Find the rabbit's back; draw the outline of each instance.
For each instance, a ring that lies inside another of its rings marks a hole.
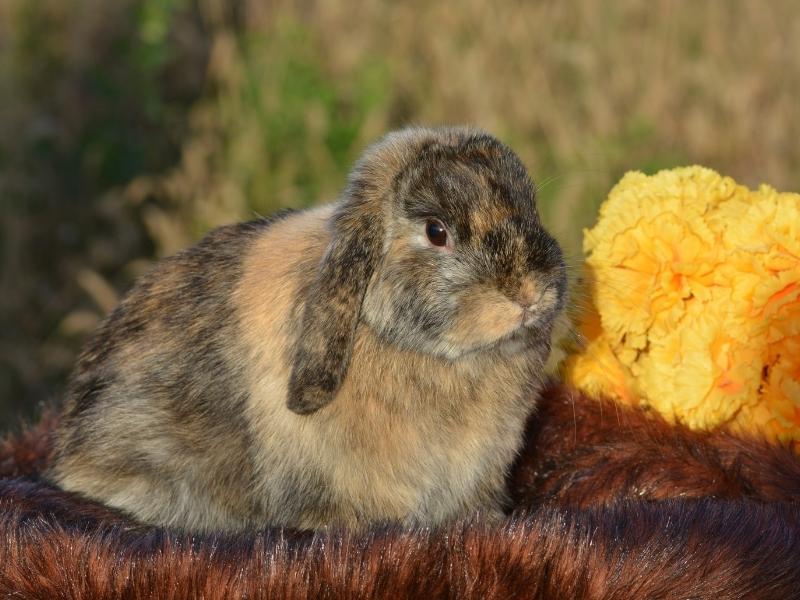
[[[212,526],[242,526],[259,511],[259,501],[250,494],[255,471],[250,427],[246,419],[246,361],[237,342],[241,337],[241,318],[231,297],[242,279],[248,255],[276,218],[223,227],[212,232],[201,243],[162,262],[140,280],[110,316],[82,354],[72,378],[65,410],[56,440],[56,459],[50,476],[59,484],[129,511],[144,521],[178,524],[200,529]]]

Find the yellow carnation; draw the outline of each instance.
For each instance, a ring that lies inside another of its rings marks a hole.
[[[600,210],[597,226],[585,232],[584,246],[594,314],[581,328],[588,341],[584,350],[568,359],[564,371],[568,381],[591,393],[609,396],[624,402],[652,407],[667,417],[701,429],[728,423],[742,430],[764,432],[769,438],[795,442],[800,449],[800,195],[780,193],[765,185],[755,192],[704,167],[689,167],[660,172],[652,177],[636,172],[627,174],[614,188]]]

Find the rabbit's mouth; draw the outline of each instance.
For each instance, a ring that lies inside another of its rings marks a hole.
[[[558,295],[557,291],[553,285],[549,285],[529,304],[522,306],[521,327],[530,328],[534,328],[543,322],[551,319],[557,305],[558,299]]]

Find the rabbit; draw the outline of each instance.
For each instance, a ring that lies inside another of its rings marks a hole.
[[[350,173],[344,192],[333,204],[216,229],[198,244],[161,262],[135,284],[82,352],[70,381],[48,477],[56,485],[119,509],[141,523],[195,532],[234,531],[276,526],[303,530],[387,523],[433,526],[476,513],[500,518],[506,505],[505,479],[542,386],[553,324],[566,302],[566,271],[561,249],[539,220],[533,183],[519,158],[505,145],[480,129],[456,128],[407,128],[389,134],[366,151]]]

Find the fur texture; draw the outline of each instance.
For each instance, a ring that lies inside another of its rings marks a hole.
[[[36,478],[51,458],[52,417],[0,446],[0,594],[26,598],[271,598],[588,598],[593,599],[684,598],[735,599],[800,597],[800,460],[787,449],[724,432],[698,433],[665,423],[658,417],[596,401],[554,385],[542,397],[538,414],[530,421],[524,446],[509,482],[516,510],[501,522],[490,525],[478,518],[439,528],[373,527],[366,531],[335,530],[314,534],[272,529],[237,535],[187,536],[137,524],[116,511],[52,487]]]
[[[503,484],[541,385],[554,320],[564,302],[566,275],[559,245],[541,226],[532,182],[518,157],[496,139],[475,129],[410,129],[391,134],[367,151],[355,168],[338,203],[214,231],[198,245],[162,262],[132,289],[80,357],[56,440],[56,453],[49,476],[54,483],[129,512],[140,521],[194,531],[239,531],[273,525],[313,528],[390,521],[431,525],[457,519],[478,507],[499,516],[507,501]],[[436,245],[426,232],[432,222],[446,228],[446,244]]]
[[[515,506],[539,505],[543,503],[587,507],[599,504],[610,505],[622,499],[633,498],[649,501],[657,501],[675,498],[693,499],[712,498],[728,499],[745,498],[760,502],[800,502],[800,461],[790,447],[768,443],[762,439],[738,436],[725,429],[709,432],[693,431],[679,425],[673,427],[658,415],[624,408],[612,402],[591,400],[571,389],[553,387],[528,425],[525,446],[514,468],[509,482]]]

